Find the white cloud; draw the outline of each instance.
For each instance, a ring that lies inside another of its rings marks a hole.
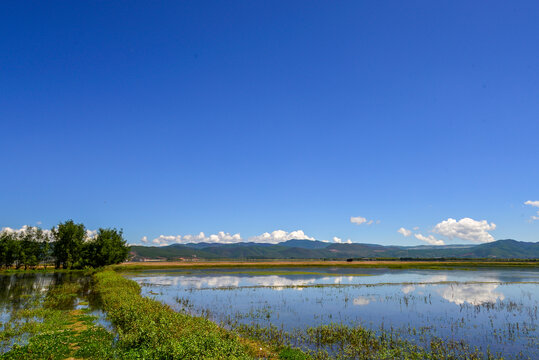
[[[402,227],[396,231],[406,237],[410,237],[408,236],[412,235],[412,231],[404,228]]]
[[[377,221],[367,219],[364,217],[361,216],[353,217],[354,216],[350,217],[350,222],[357,225],[363,225],[361,224],[371,225],[374,223],[379,224],[380,222],[380,220],[375,220]]]
[[[86,231],[86,235],[87,239],[94,239],[97,235],[97,230],[91,230],[87,229]]]
[[[449,237],[450,239],[457,238],[479,243],[485,243],[494,241],[494,237],[487,232],[496,229],[496,224],[492,223],[489,224],[486,220],[477,221],[470,218],[462,218],[460,221],[450,218],[441,222],[434,227],[433,231],[438,234]]]
[[[309,240],[316,240],[312,237],[307,236],[302,230],[291,231],[293,232],[288,232],[281,230],[276,230],[271,233],[266,232],[260,235],[249,238],[249,241],[255,242],[270,243],[276,243],[284,241],[296,239]]]
[[[29,226],[24,224],[21,228],[17,229],[12,228],[8,227],[3,227],[0,231],[0,233],[5,233],[18,235],[22,235],[24,234],[31,229],[37,229],[37,227]],[[97,235],[97,230],[91,230],[87,229],[86,232],[86,236],[84,240],[87,241],[96,237]],[[52,239],[53,237],[52,231],[48,229],[42,229],[43,233],[46,238],[48,238],[48,241]]]
[[[355,224],[360,225],[367,222],[367,219],[363,217],[359,216],[355,217],[350,217],[350,222]]]
[[[415,237],[420,240],[428,243],[432,245],[444,245],[444,241],[442,240],[436,239],[433,235],[425,236],[421,234],[414,234]]]
[[[212,243],[218,243],[225,244],[239,242],[242,240],[240,234],[234,234],[226,233],[221,231],[216,234],[212,234],[207,237],[204,232],[194,235],[189,234],[187,235],[161,235],[158,237],[153,239],[152,243],[160,246],[164,246],[176,243],[178,244],[197,243],[203,242]],[[145,242],[143,237],[142,241],[147,243],[147,238]]]
[[[8,227],[3,227],[0,231],[0,233],[5,233],[18,235],[22,235],[24,234],[31,229],[37,229],[37,227],[27,226],[28,225],[24,225],[19,229],[15,229]],[[52,237],[52,233],[50,230],[46,229],[42,229],[43,233],[46,237],[50,239]]]
[[[529,200],[524,203],[525,205],[529,205],[535,207],[539,207],[539,201],[533,201]],[[531,218],[533,220],[539,220],[539,211],[537,211],[537,215],[532,215]]]
[[[266,232],[260,235],[251,237],[247,239],[243,239],[239,233],[232,234],[221,231],[215,234],[206,235],[203,231],[195,235],[161,235],[151,241],[154,244],[160,246],[164,246],[176,243],[178,244],[197,243],[201,242],[219,244],[230,244],[247,241],[262,243],[269,243],[273,244],[293,239],[310,240],[316,240],[312,237],[309,237],[301,230],[289,232],[282,230],[276,230],[270,233]],[[144,244],[148,242],[147,237],[143,237],[141,240]]]
[[[351,239],[346,239],[348,240],[344,241],[340,238],[336,237],[333,237],[333,242],[338,243],[345,243],[350,244],[352,243]]]

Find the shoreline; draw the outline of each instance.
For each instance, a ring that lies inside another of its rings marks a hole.
[[[377,268],[400,269],[455,269],[478,268],[482,267],[489,268],[539,268],[539,261],[496,261],[476,260],[440,261],[436,260],[430,261],[402,261],[398,260],[392,261],[384,260],[362,261],[351,261],[353,262],[341,261],[299,260],[278,260],[232,261],[228,260],[226,261],[184,261],[140,262],[127,262],[109,266],[109,268],[117,271],[126,270],[161,269],[192,269],[215,268],[272,268],[295,267],[331,267],[354,268]]]

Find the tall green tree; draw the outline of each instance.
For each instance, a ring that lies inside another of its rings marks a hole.
[[[95,267],[99,267],[112,264],[116,264],[124,261],[127,259],[129,251],[129,247],[126,243],[126,241],[123,237],[123,231],[112,228],[100,228],[97,233],[97,236],[87,244],[87,249],[85,252],[87,259],[87,265]]]
[[[16,234],[3,231],[0,234],[0,266],[3,266],[7,268],[11,267],[15,262],[18,256],[18,248],[17,243]]]
[[[84,224],[75,224],[73,220],[69,220],[52,229],[52,232],[54,240],[53,247],[53,255],[55,258],[55,264],[56,268],[61,268],[68,269],[81,267],[83,263],[83,254],[84,240],[86,236],[86,230]]]
[[[49,250],[49,237],[40,227],[30,227],[26,226],[24,230],[18,234],[19,246],[20,244],[19,259],[20,265],[24,266],[25,270],[29,267],[34,268],[47,259]]]

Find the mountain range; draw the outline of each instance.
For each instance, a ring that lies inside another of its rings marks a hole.
[[[438,258],[481,258],[504,259],[539,259],[539,243],[523,242],[509,239],[476,245],[418,246],[386,246],[373,244],[355,243],[348,244],[338,243],[331,243],[314,240],[290,240],[275,244],[256,243],[250,242],[227,244],[203,243],[176,244],[158,247],[144,246],[131,246],[132,260],[156,259],[169,260],[176,260],[181,258],[220,259],[340,259],[401,258],[421,259]]]

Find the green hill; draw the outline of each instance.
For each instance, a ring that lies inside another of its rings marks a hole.
[[[131,253],[135,259],[163,259],[172,260],[180,258],[225,259],[316,259],[379,258],[409,258],[413,259],[444,258],[481,258],[504,259],[539,259],[539,243],[520,242],[513,240],[501,240],[490,243],[475,245],[425,246],[406,247],[356,243],[350,244],[331,244],[319,241],[303,240],[291,240],[274,245],[251,243],[229,244],[206,244],[199,246],[195,244],[182,245],[178,244],[160,247],[131,246]]]

